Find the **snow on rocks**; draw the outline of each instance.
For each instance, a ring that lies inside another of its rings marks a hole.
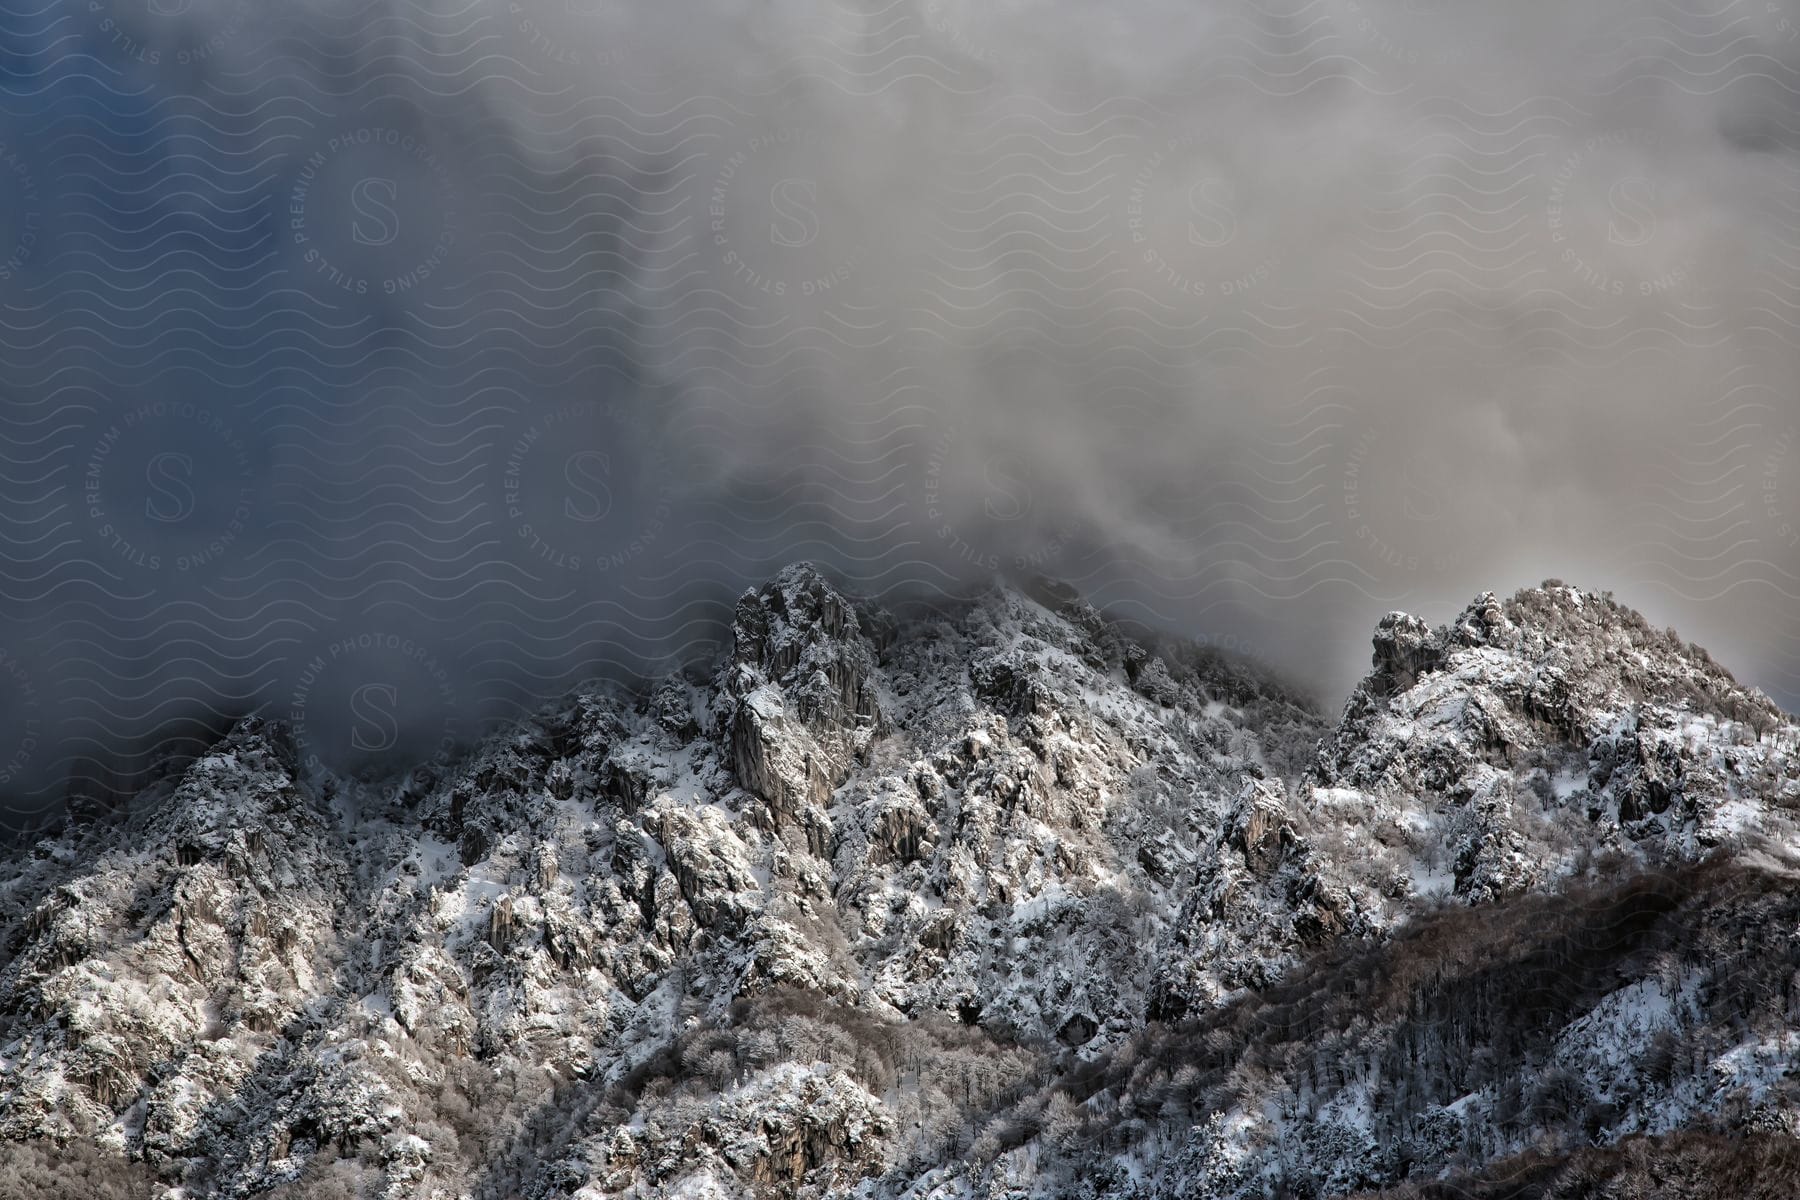
[[[1645,861],[1699,857],[1716,846],[1792,829],[1785,811],[1800,802],[1800,768],[1792,751],[1800,730],[1759,692],[1744,688],[1704,652],[1611,600],[1552,581],[1503,601],[1486,592],[1447,625],[1432,631],[1421,619],[1397,612],[1383,618],[1375,633],[1372,671],[1351,695],[1337,729],[1323,742],[1309,774],[1317,806],[1331,794],[1362,793],[1369,808],[1407,824],[1409,809],[1424,813],[1440,844],[1408,849],[1450,862],[1458,895],[1477,902],[1514,894],[1572,870],[1595,851],[1623,853]]]
[[[1503,601],[1485,594],[1445,627],[1391,613],[1376,628],[1372,668],[1334,728],[1283,686],[1244,664],[1113,622],[1057,584],[994,588],[946,610],[896,617],[848,597],[804,563],[739,599],[725,659],[644,685],[587,687],[494,735],[424,785],[353,805],[373,785],[301,780],[280,726],[251,720],[139,801],[121,827],[78,828],[23,852],[0,880],[0,1138],[82,1138],[148,1163],[189,1198],[251,1196],[310,1172],[363,1180],[385,1197],[797,1196],[1030,1194],[1039,1164],[1123,1090],[1052,1099],[1038,1118],[957,1144],[953,1125],[1039,1072],[1102,1067],[1148,1029],[1221,1020],[1326,954],[1382,944],[1443,899],[1500,905],[1568,878],[1608,853],[1645,867],[1793,839],[1795,726],[1699,652],[1602,597],[1553,584]],[[1096,1160],[1081,1194],[1248,1196],[1287,1169],[1334,1190],[1385,1177],[1401,1151],[1378,1138],[1380,1092],[1362,1077],[1296,1085],[1245,1066],[1198,1125]],[[1552,1056],[1618,1107],[1611,1130],[1657,1129],[1657,1113],[1704,1114],[1694,1072],[1654,1085],[1600,1067],[1617,1048],[1655,1057],[1658,994],[1644,984],[1572,1017]],[[1504,1097],[1473,1091],[1421,1099],[1404,1153],[1442,1163],[1476,1142]],[[1777,1057],[1758,1035],[1712,1048],[1702,1074],[1785,1119]],[[1381,1030],[1368,1023],[1344,1044],[1376,1048]]]

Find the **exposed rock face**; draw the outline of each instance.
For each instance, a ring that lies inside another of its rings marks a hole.
[[[6,932],[6,966],[0,979],[0,1036],[8,1047],[7,1087],[0,1102],[0,1130],[11,1136],[75,1136],[132,1141],[151,1162],[168,1162],[192,1150],[203,1106],[232,1097],[309,1002],[332,983],[339,914],[348,892],[341,842],[331,820],[296,785],[293,751],[279,728],[250,721],[191,766],[176,788],[146,800],[123,828],[84,831],[9,869],[8,908],[21,916]]]
[[[1203,861],[1195,883],[1177,916],[1161,962],[1150,1011],[1154,1017],[1175,1018],[1219,1005],[1233,989],[1264,987],[1278,979],[1308,951],[1349,935],[1368,936],[1384,922],[1379,898],[1354,893],[1319,863],[1310,844],[1295,831],[1279,781],[1250,780]]]
[[[1401,612],[1393,612],[1381,619],[1374,636],[1374,668],[1365,685],[1365,691],[1374,696],[1388,696],[1410,689],[1422,674],[1437,668],[1441,662],[1441,647],[1436,643],[1429,625],[1420,618]]]
[[[760,592],[746,594],[738,603],[732,629],[734,648],[731,662],[721,673],[721,718],[730,742],[733,768],[739,782],[780,816],[793,818],[825,804],[880,728],[881,718],[874,676],[874,650],[863,638],[854,609],[812,568],[805,564],[788,568]]]
[[[1323,745],[1310,775],[1320,802],[1340,807],[1362,804],[1376,819],[1403,816],[1416,827],[1383,840],[1433,843],[1430,852],[1452,871],[1457,894],[1490,898],[1518,891],[1598,849],[1645,859],[1695,857],[1720,844],[1766,835],[1765,821],[1785,826],[1784,808],[1796,797],[1790,722],[1765,696],[1742,687],[1707,655],[1604,596],[1553,583],[1501,602],[1490,593],[1477,598],[1455,621],[1434,631],[1405,614],[1389,614],[1376,631],[1373,672],[1352,695],[1339,726]],[[1387,798],[1405,798],[1403,814]]]
[[[1549,1005],[1525,908],[1550,891],[1786,847],[1799,794],[1793,724],[1705,657],[1603,598],[1557,585],[1476,603],[1442,629],[1393,613],[1375,631],[1373,668],[1334,726],[1256,670],[1113,623],[1058,584],[995,590],[946,613],[896,620],[798,565],[738,602],[730,655],[711,672],[573,695],[491,738],[417,796],[301,778],[280,727],[249,721],[175,781],[143,795],[124,824],[78,828],[14,855],[0,877],[0,1138],[77,1140],[145,1166],[186,1199],[264,1194],[414,1198],[653,1196],[1334,1195],[1589,1135],[1604,1114],[1501,1116],[1517,1090],[1580,1074],[1620,1109],[1591,1135],[1624,1137],[1737,1118],[1701,1094],[1726,1061],[1758,1081],[1744,1111],[1784,1129],[1795,1110],[1751,1033],[1723,1033],[1678,1061],[1649,1053],[1655,1038],[1750,1008],[1679,948],[1791,925],[1727,882],[1670,882],[1583,909],[1626,940]],[[1402,1064],[1443,1061],[1453,1081],[1384,1091]],[[1617,1039],[1648,1065],[1601,1081],[1599,1064]],[[1538,1014],[1524,1033],[1501,1011],[1511,1002]],[[1461,911],[1496,914],[1438,934]]]
[[[659,1131],[627,1131],[608,1142],[596,1182],[600,1190],[679,1181],[691,1191],[709,1186],[722,1191],[743,1187],[769,1194],[790,1195],[809,1183],[817,1187],[854,1183],[875,1161],[873,1153],[894,1130],[881,1102],[848,1074],[834,1069],[783,1065],[733,1087],[695,1114],[692,1123],[666,1137]]]

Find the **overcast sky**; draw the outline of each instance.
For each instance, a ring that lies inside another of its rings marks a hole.
[[[270,5],[264,0],[105,0],[0,14],[0,301],[3,596],[0,777],[18,821],[51,812],[70,785],[101,790],[253,707],[296,722],[309,753],[333,767],[439,755],[486,723],[606,670],[659,671],[714,650],[733,594],[794,558],[815,558],[868,592],[940,595],[1006,570],[1056,574],[1118,611],[1259,657],[1336,706],[1368,661],[1368,630],[1394,607],[1447,621],[1473,596],[1555,578],[1603,589],[1682,631],[1792,709],[1800,693],[1800,5],[1316,0],[1311,3],[888,0],[569,5],[566,0]]]

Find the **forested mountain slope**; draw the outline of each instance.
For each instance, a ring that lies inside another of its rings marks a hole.
[[[1800,728],[1701,652],[1604,597],[1558,584],[1476,601],[1445,628],[1393,613],[1375,631],[1372,669],[1335,722],[1254,667],[1108,620],[1062,587],[996,588],[953,610],[895,618],[800,564],[739,601],[727,660],[642,687],[583,690],[485,741],[445,772],[382,788],[309,774],[280,724],[250,719],[115,822],[87,822],[13,853],[0,874],[0,1195],[228,1197],[978,1196],[1735,1195],[1793,1163],[1800,1083],[1790,1076],[1800,1015],[1800,906],[1789,861],[1800,800]],[[1715,1190],[1642,1191],[1689,1177]]]

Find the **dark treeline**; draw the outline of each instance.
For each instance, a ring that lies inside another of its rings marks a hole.
[[[1151,1024],[1119,1053],[1095,1062],[1064,1055],[1037,1083],[972,1123],[965,1144],[996,1157],[1035,1138],[1039,1178],[1086,1178],[1100,1195],[1108,1185],[1093,1163],[1130,1152],[1179,1172],[1181,1158],[1195,1149],[1190,1133],[1220,1114],[1278,1097],[1288,1127],[1306,1131],[1343,1090],[1358,1085],[1370,1094],[1374,1150],[1362,1164],[1363,1186],[1478,1167],[1536,1139],[1571,1154],[1602,1138],[1623,1116],[1622,1108],[1555,1065],[1552,1053],[1558,1035],[1607,995],[1640,980],[1692,996],[1691,1006],[1675,1005],[1676,1027],[1658,1032],[1637,1072],[1646,1101],[1699,1074],[1722,1052],[1759,1033],[1779,1037],[1800,1018],[1800,944],[1789,935],[1800,919],[1800,900],[1785,877],[1755,866],[1721,862],[1645,873],[1609,886],[1592,884],[1490,907],[1449,909],[1416,923],[1379,947],[1342,949],[1316,959],[1281,982],[1200,1020]],[[1297,1147],[1267,1184],[1266,1195],[1297,1198],[1344,1194],[1317,1171],[1315,1147]],[[1741,1089],[1717,1095],[1719,1129],[1754,1127],[1764,1108]],[[1486,1120],[1446,1121],[1444,1107],[1483,1089],[1498,1098]],[[1693,1143],[1712,1156],[1725,1154],[1728,1141]],[[1561,1155],[1549,1158],[1543,1172],[1560,1171]],[[1730,1189],[1683,1195],[1750,1195]]]

